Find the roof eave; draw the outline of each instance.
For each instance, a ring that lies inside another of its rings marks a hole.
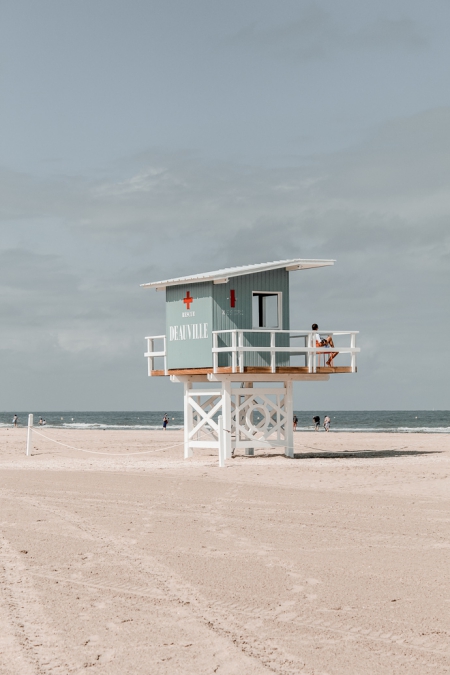
[[[248,269],[244,269],[230,274],[226,277],[222,274],[218,275],[209,275],[181,278],[164,281],[146,283],[139,286],[143,288],[154,288],[158,291],[161,291],[168,287],[189,284],[212,282],[215,284],[227,283],[230,278],[246,275],[259,272],[258,270],[252,271]],[[294,264],[285,266],[286,271],[293,271],[316,268],[334,265],[335,260],[305,260]],[[277,269],[283,269],[278,263],[272,266],[268,266],[259,273],[270,271]]]

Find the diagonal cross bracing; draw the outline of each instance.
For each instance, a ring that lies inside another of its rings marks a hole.
[[[216,422],[212,419],[213,415],[222,407],[222,397],[220,394],[216,396],[220,397],[219,398],[218,402],[207,412],[204,408],[195,401],[191,395],[189,398],[189,403],[192,408],[199,414],[200,420],[194,428],[190,431],[189,438],[193,438],[193,437],[207,422],[218,433],[218,426]]]

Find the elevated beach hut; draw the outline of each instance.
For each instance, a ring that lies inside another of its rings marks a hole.
[[[324,360],[331,353],[317,344],[317,333],[309,329],[292,329],[290,325],[289,272],[333,265],[334,260],[315,260],[294,259],[222,269],[212,272],[142,284],[142,287],[166,292],[166,334],[147,337],[148,375],[153,376],[169,376],[172,382],[184,383],[184,400],[185,458],[190,457],[195,447],[216,447],[222,464],[238,447],[250,454],[256,448],[283,447],[287,456],[293,457],[292,417],[293,413],[292,384],[294,380],[328,380],[332,373],[356,373],[356,331],[320,331],[338,341],[346,338],[350,344],[333,348],[333,353],[343,357],[337,365],[327,366]],[[207,387],[199,388],[197,383],[208,383]]]

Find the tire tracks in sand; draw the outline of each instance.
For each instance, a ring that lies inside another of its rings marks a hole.
[[[123,536],[113,536],[84,517],[74,514],[69,507],[25,496],[19,498],[29,506],[46,511],[80,533],[83,538],[98,542],[124,563],[125,567],[141,575],[144,570],[149,584],[140,584],[124,582],[112,584],[107,582],[68,577],[45,570],[29,570],[20,560],[22,577],[29,575],[109,593],[140,596],[156,603],[162,595],[176,613],[181,609],[184,616],[201,624],[214,635],[225,640],[231,650],[250,658],[258,668],[257,672],[267,671],[282,675],[289,675],[312,672],[298,656],[290,654],[275,636],[287,625],[313,633],[316,640],[326,646],[337,640],[370,642],[372,652],[379,646],[381,655],[387,655],[400,666],[408,663],[417,667],[420,654],[432,654],[440,660],[435,665],[435,672],[446,672],[440,668],[450,655],[448,647],[428,636],[415,636],[401,632],[384,632],[371,627],[351,624],[342,618],[331,620],[319,618],[310,612],[296,612],[287,607],[280,613],[270,609],[238,602],[210,601],[169,567],[146,552],[139,551],[139,571],[135,552],[130,551],[130,540]],[[227,496],[218,497],[203,516],[227,538],[235,539],[236,535],[224,532],[217,519],[218,511],[236,497],[236,488],[232,487]],[[50,669],[35,672],[71,672],[62,670],[62,660],[55,659],[55,645],[48,642],[44,621],[40,636],[31,632],[28,636],[28,656],[34,639],[46,642],[47,658],[53,657],[54,661]],[[272,565],[283,567],[298,583],[303,581],[293,571],[292,567],[268,549],[264,551]],[[239,541],[257,553],[253,543],[239,534]],[[35,655],[28,660],[30,664],[42,663]],[[32,588],[32,582],[28,579],[25,596]],[[27,670],[17,669],[21,674],[28,675]],[[144,505],[137,505],[136,509],[144,509]],[[32,604],[36,597],[31,591]],[[267,625],[261,625],[261,618]],[[263,544],[259,543],[259,553]],[[256,626],[251,625],[256,618]]]
[[[70,661],[61,653],[59,636],[55,633],[55,629],[48,622],[28,570],[20,556],[4,537],[0,542],[0,600],[1,642],[0,661],[2,675],[48,675],[65,675],[75,669],[76,664]]]

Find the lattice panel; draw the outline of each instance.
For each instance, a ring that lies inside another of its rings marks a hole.
[[[291,423],[285,408],[286,390],[282,388],[247,388],[232,391],[232,420],[233,446],[237,448],[254,447],[261,447],[286,446],[286,426]]]

